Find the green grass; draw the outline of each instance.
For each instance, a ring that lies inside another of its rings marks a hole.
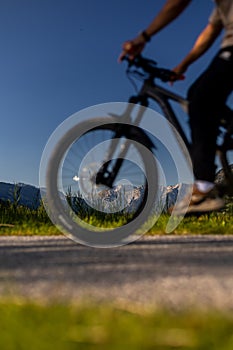
[[[60,235],[61,233],[51,222],[42,204],[38,209],[34,210],[21,206],[9,203],[0,203],[0,235]],[[190,217],[184,218],[176,229],[172,233],[177,235],[188,234],[233,234],[233,204],[230,200],[224,211],[202,215],[199,217]],[[95,226],[101,226],[103,223],[105,227],[110,226],[119,226],[124,218],[117,216],[117,214],[102,214],[95,215],[92,213],[88,213],[88,216],[83,218],[91,224]],[[152,235],[160,235],[165,233],[166,226],[169,219],[169,215],[162,214],[156,223],[147,234]]]
[[[233,217],[229,215],[226,215],[222,213],[212,213],[208,215],[202,215],[199,217],[190,217],[184,218],[172,233],[176,235],[195,234],[233,234]],[[157,222],[151,229],[148,233],[150,235],[161,235],[165,233],[166,226],[170,216],[162,215]]]
[[[0,226],[0,236],[35,236],[33,235],[42,236],[47,236],[62,235],[62,234],[58,229],[58,228],[51,224],[39,223],[34,221],[24,222],[26,223],[17,224],[17,223],[11,226],[5,225],[1,226],[1,223]]]
[[[42,204],[36,209],[30,209],[24,206],[16,205],[15,203],[5,202],[6,203],[0,202],[0,235],[54,235],[61,234],[57,228],[53,225],[48,216]]]
[[[174,349],[227,350],[233,349],[233,320],[232,315],[216,312],[187,311],[179,312],[173,312],[166,310],[156,310],[144,311],[135,306],[123,308],[119,306],[84,304],[77,306],[56,304],[44,305],[27,302],[2,302],[0,304],[0,348],[10,350],[49,350],[54,349],[59,350],[88,349],[114,350],[125,349],[130,350],[157,349],[161,350]]]
[[[233,204],[230,200],[225,209],[225,210],[218,212],[213,212],[208,214],[204,214],[199,216],[194,216],[186,217],[181,221],[177,227],[172,233],[177,235],[188,234],[233,234]],[[164,234],[169,218],[169,216],[165,214],[162,214],[159,219],[157,223],[151,228],[149,234]]]

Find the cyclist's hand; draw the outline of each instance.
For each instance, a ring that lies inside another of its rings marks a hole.
[[[146,43],[144,39],[140,36],[139,36],[134,39],[135,40],[127,41],[124,43],[122,48],[123,48],[122,52],[119,57],[118,60],[120,62],[127,56],[128,58],[132,60],[143,51],[144,48]]]
[[[170,83],[172,86],[174,82],[179,80],[183,80],[185,79],[185,75],[181,74],[177,74],[174,70],[171,71],[175,74],[171,74],[170,79]]]
[[[171,70],[173,71],[171,72],[174,72],[174,75],[171,76],[171,81],[170,79],[171,84],[174,82],[178,80],[184,80],[185,78],[184,72],[185,73],[187,69],[187,67],[182,64],[180,64]]]
[[[172,68],[172,72],[175,74],[171,74],[169,83],[170,83],[171,87],[172,86],[174,82],[180,80],[184,80],[185,78],[184,72],[186,71],[186,70],[178,66],[173,69]]]

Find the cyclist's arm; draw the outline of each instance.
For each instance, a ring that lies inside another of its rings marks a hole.
[[[181,14],[183,11],[192,0],[167,0],[163,7],[150,24],[144,31],[144,35],[140,34],[133,40],[127,41],[123,44],[123,50],[118,60],[122,60],[125,55],[129,55],[132,59],[133,58],[140,53],[143,49],[147,41],[149,41],[150,37],[157,33]]]
[[[145,30],[149,37],[157,33],[158,32],[170,23],[180,15],[191,1],[192,0],[167,0],[163,7],[158,14],[147,28],[146,30]]]
[[[212,45],[221,32],[221,31],[223,27],[221,23],[215,24],[209,23],[201,33],[198,37],[193,47],[189,53],[188,54],[177,67],[173,69],[178,75],[182,75],[188,68],[188,67],[206,52]]]

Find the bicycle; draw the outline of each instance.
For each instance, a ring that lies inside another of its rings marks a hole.
[[[150,99],[154,100],[161,108],[165,119],[174,127],[189,152],[190,145],[185,132],[177,118],[170,101],[174,101],[187,109],[188,101],[182,97],[157,84],[157,78],[163,82],[168,82],[174,74],[171,70],[158,67],[155,61],[139,56],[132,61],[126,58],[127,64],[126,75],[139,77],[142,81],[140,91],[129,99],[126,110],[120,115],[113,114],[109,116],[87,120],[73,126],[59,141],[54,149],[48,164],[46,179],[47,196],[46,203],[52,221],[66,234],[79,242],[100,246],[116,245],[120,242],[127,242],[134,239],[129,239],[129,233],[135,232],[137,234],[145,231],[157,198],[158,174],[156,160],[153,156],[156,146],[149,133],[139,127]],[[216,151],[225,174],[225,182],[220,189],[222,193],[233,194],[233,176],[228,159],[228,152],[233,150],[233,111],[227,106],[220,124],[221,143],[216,146]],[[109,201],[108,206],[103,208],[103,198],[109,191],[109,197],[115,191],[116,198]],[[132,181],[126,181],[124,187],[121,183],[125,181],[125,174],[130,169]],[[101,225],[93,223],[93,216],[104,218]],[[133,122],[131,118],[131,112],[139,105],[139,110]],[[109,227],[109,221],[112,217],[118,221],[118,228],[114,225]],[[134,209],[128,214],[127,209],[134,198]],[[140,186],[134,186],[134,178],[140,179]],[[84,199],[79,192],[80,188],[84,194]],[[138,197],[135,201],[135,195],[138,189]],[[75,184],[76,192],[72,190]],[[124,192],[120,191],[122,185]]]

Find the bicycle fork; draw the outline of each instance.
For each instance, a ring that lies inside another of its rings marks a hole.
[[[110,188],[112,188],[115,180],[118,174],[123,162],[125,158],[130,145],[130,141],[126,139],[124,143],[120,145],[120,139],[116,133],[113,140],[111,141],[110,150],[106,158],[107,159],[103,164],[96,175],[95,182],[96,184],[100,184],[108,186]],[[116,151],[120,146],[120,152],[116,156]]]
[[[110,114],[111,116],[116,117],[120,120],[119,123],[116,123],[116,130],[115,134],[112,139],[108,154],[107,155],[106,160],[100,168],[96,175],[95,179],[95,183],[105,185],[111,188],[113,187],[113,184],[125,159],[130,146],[134,142],[139,142],[152,151],[155,146],[150,139],[146,133],[138,126],[143,116],[145,110],[143,105],[139,105],[139,110],[135,119],[135,123],[132,123],[131,113],[135,105],[129,103],[125,111],[122,115],[118,116],[119,115]],[[121,143],[123,138],[125,138],[124,143]],[[119,152],[117,155],[116,153],[119,148]]]

